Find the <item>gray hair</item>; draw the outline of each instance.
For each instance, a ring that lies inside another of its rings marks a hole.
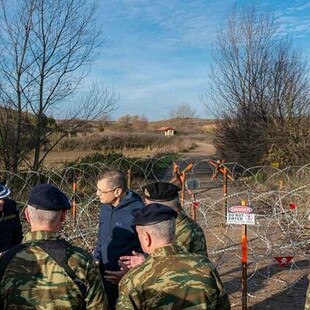
[[[105,180],[107,180],[111,185],[111,187],[116,188],[120,188],[124,191],[126,191],[127,187],[127,182],[126,177],[123,172],[122,172],[119,170],[109,170],[102,172],[98,177],[98,181]]]
[[[37,209],[28,204],[28,212],[31,219],[33,221],[37,223],[48,224],[52,224],[58,222],[61,216],[62,212],[62,210],[53,211]]]
[[[163,241],[167,243],[173,243],[175,240],[175,218],[171,218],[173,219],[163,221],[156,224],[151,225],[147,226],[140,226],[143,230],[147,230],[150,234],[153,237],[158,240]]]

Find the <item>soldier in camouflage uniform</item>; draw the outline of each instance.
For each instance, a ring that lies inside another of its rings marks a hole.
[[[178,193],[181,189],[179,187],[171,183],[165,182],[156,182],[148,185],[144,187],[145,203],[158,203],[166,205],[172,208],[178,212],[178,216],[176,220],[176,243],[182,250],[186,252],[195,253],[203,255],[207,255],[207,247],[204,233],[201,227],[194,221],[186,215],[180,204],[179,199]]]
[[[65,219],[67,210],[71,208],[67,196],[57,188],[47,183],[34,187],[29,196],[28,203],[25,213],[27,220],[31,226],[31,232],[26,233],[23,243],[17,247],[22,248],[12,256],[0,280],[0,309],[62,309],[107,309],[105,295],[100,275],[91,255],[82,249],[65,242],[60,236],[59,232]],[[67,259],[66,264],[77,278],[70,277],[66,269],[53,258],[61,244],[64,244],[63,248]],[[49,243],[55,245],[53,253],[48,254],[40,245]],[[14,248],[4,253],[0,261],[3,266],[3,261]],[[86,290],[81,290],[82,286]]]
[[[175,236],[175,219],[178,213],[171,208],[157,203],[153,203],[141,209],[131,212],[135,218],[136,228],[143,251],[150,255],[143,264],[130,270],[123,278],[120,283],[120,297],[117,306],[118,310],[135,309],[213,309],[223,310],[230,309],[229,299],[218,274],[215,268],[206,256],[189,253],[180,252],[177,246],[173,245]]]
[[[178,214],[176,221],[176,229],[175,233],[177,246],[185,252],[194,253],[207,256],[207,246],[204,233],[201,227],[193,220],[187,216],[181,206],[178,193],[181,189],[179,187],[171,183],[165,182],[155,182],[147,185],[143,188],[146,205],[152,203],[159,203],[170,207],[175,210]],[[145,258],[143,254],[133,251],[133,255],[123,256],[120,257],[120,261],[128,268],[134,267],[144,262]]]

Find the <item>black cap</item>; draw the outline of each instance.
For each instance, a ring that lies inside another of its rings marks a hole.
[[[132,211],[132,215],[134,216],[134,224],[140,226],[146,226],[156,224],[163,221],[173,219],[171,218],[175,218],[178,216],[177,212],[172,209],[172,208],[165,205],[154,203],[152,203],[147,205],[142,208],[138,209]]]
[[[181,188],[171,183],[167,182],[156,182],[147,185],[143,187],[144,196],[148,199],[150,200],[163,201],[169,201],[178,198],[178,193],[181,189]]]
[[[31,191],[29,195],[28,204],[37,209],[54,211],[61,210],[66,210],[71,208],[71,206],[68,197],[61,191],[56,187],[50,184],[41,184],[34,187]]]

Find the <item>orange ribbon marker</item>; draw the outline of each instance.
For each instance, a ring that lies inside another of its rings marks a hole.
[[[243,223],[242,228],[242,236],[241,240],[242,254],[241,256],[242,268],[242,310],[246,310],[247,308],[247,265],[248,257],[247,238],[247,225]],[[247,207],[247,203],[244,199],[243,201],[242,199],[241,204],[245,209]]]
[[[242,263],[247,263],[248,259],[248,258],[247,255],[248,257],[247,241],[247,237],[248,236],[244,235],[242,237]]]

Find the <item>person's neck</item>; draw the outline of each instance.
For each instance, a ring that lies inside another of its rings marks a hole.
[[[56,226],[37,225],[31,225],[31,232],[39,231],[43,231],[52,232],[56,233],[60,231],[60,227]]]

